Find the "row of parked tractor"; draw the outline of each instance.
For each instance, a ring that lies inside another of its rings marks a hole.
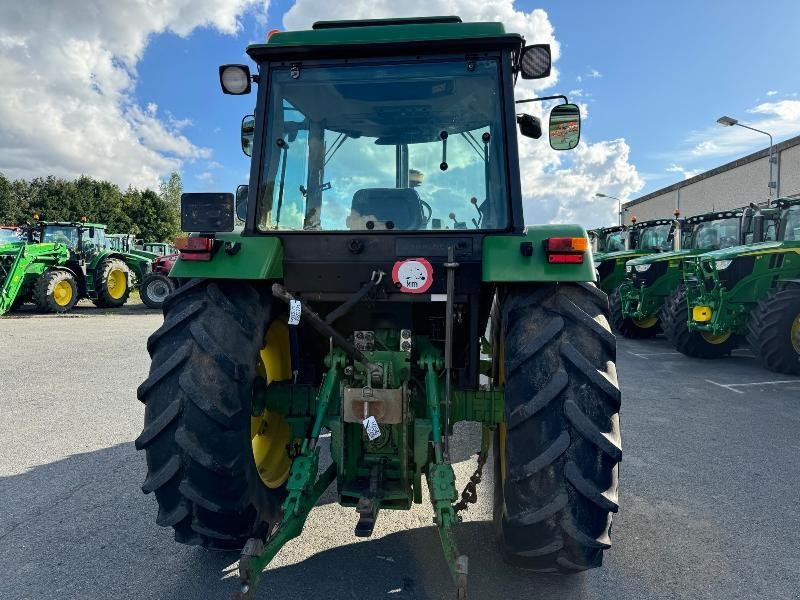
[[[151,308],[159,308],[174,287],[174,283],[169,277],[169,272],[178,255],[176,250],[169,244],[161,242],[138,242],[132,234],[108,234],[104,224],[84,222],[50,222],[36,219],[21,226],[0,226],[0,315],[31,302],[44,312],[63,313],[70,311],[80,299],[87,298],[100,308],[124,306],[132,291],[138,289],[142,301]]]
[[[680,353],[697,358],[716,358],[729,355],[736,348],[748,343],[765,368],[781,373],[800,374],[800,196],[791,196],[760,206],[754,203],[740,209],[719,211],[683,218],[676,210],[674,218],[635,222],[631,225],[596,229],[589,232],[600,287],[609,295],[612,326],[619,334],[629,338],[652,338],[661,332]]]

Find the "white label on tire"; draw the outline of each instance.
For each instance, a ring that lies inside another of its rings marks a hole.
[[[301,301],[292,299],[289,304],[289,310],[288,325],[298,325],[300,321],[301,313]]]
[[[380,436],[381,434],[378,424],[374,416],[370,416],[362,421],[365,430],[370,441],[372,441]]]

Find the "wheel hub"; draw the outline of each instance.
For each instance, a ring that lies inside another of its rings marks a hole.
[[[798,314],[793,321],[790,330],[790,338],[792,346],[796,353],[800,354],[800,314]]]
[[[654,316],[644,319],[631,319],[634,325],[642,329],[648,329],[653,327],[657,324],[658,320],[658,316]]]
[[[55,303],[60,306],[67,306],[72,299],[73,295],[72,288],[69,282],[63,279],[54,285],[52,295]]]
[[[126,274],[121,269],[115,268],[108,272],[106,284],[107,291],[110,297],[117,300],[123,297],[127,287],[127,281]]]
[[[726,332],[722,334],[717,335],[709,332],[701,332],[701,337],[707,342],[714,345],[719,345],[725,343],[731,336],[733,332]]]
[[[149,283],[147,293],[154,302],[162,303],[170,293],[169,285],[168,287],[163,281],[157,280]]]

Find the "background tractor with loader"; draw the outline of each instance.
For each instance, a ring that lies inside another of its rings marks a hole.
[[[800,198],[782,198],[774,203],[780,211],[777,240],[731,247],[693,257],[683,262],[683,286],[666,304],[663,317],[665,333],[677,350],[690,356],[713,358],[724,355],[746,338],[758,359],[767,369],[788,374],[800,374]]]
[[[21,227],[22,237],[19,241],[0,246],[0,315],[28,301],[34,302],[42,311],[60,313],[70,311],[80,298],[89,298],[97,307],[117,307],[125,304],[133,286],[149,272],[151,259],[124,252],[110,251],[105,238],[105,225],[81,222],[37,222]]]
[[[626,273],[626,262],[634,258],[651,254],[681,249],[681,224],[676,215],[676,219],[656,219],[634,224],[625,230],[624,250],[600,252],[594,254],[594,265],[597,270],[598,286],[609,295],[624,281]]]
[[[668,297],[681,287],[683,274],[682,263],[684,259],[717,249],[776,238],[778,211],[774,209],[762,209],[752,206],[744,209],[708,213],[687,218],[683,223],[681,238],[683,246],[681,250],[658,253],[629,260],[626,265],[626,280],[609,296],[613,328],[627,338],[652,338],[662,330],[661,313]]]
[[[460,599],[467,596],[468,559],[458,551],[454,533],[460,514],[474,499],[491,446],[495,462],[494,523],[500,549],[510,563],[536,571],[573,573],[601,565],[617,504],[620,396],[615,369],[616,342],[608,327],[606,295],[596,287],[587,233],[579,225],[523,225],[517,134],[540,138],[543,125],[514,102],[516,79],[546,77],[550,71],[550,46],[529,45],[498,23],[465,23],[454,17],[316,23],[312,30],[274,33],[267,42],[246,49],[259,68],[254,76],[246,65],[222,65],[219,76],[225,94],[246,94],[257,83],[255,113],[242,121],[243,150],[252,157],[247,199],[234,208],[234,194],[183,194],[181,229],[197,233],[175,241],[181,255],[170,275],[188,280],[164,302],[164,324],[148,339],[152,370],[137,392],[145,407],[145,424],[135,446],[146,453],[147,473],[142,489],[157,496],[157,524],[173,528],[178,542],[216,548],[241,548],[239,596],[252,598],[265,567],[287,541],[299,535],[317,499],[333,483],[339,504],[352,508],[355,536],[370,536],[381,513],[422,503],[425,478],[445,559]],[[459,498],[449,444],[454,422],[481,422],[482,438],[475,475]],[[554,149],[573,149],[581,136],[579,108],[562,98],[549,114],[548,136]],[[319,474],[322,429],[330,430],[330,466]],[[244,231],[233,231],[235,210],[244,223]]]

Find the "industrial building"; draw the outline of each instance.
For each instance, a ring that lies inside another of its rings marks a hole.
[[[640,221],[671,216],[677,207],[684,217],[712,211],[742,207],[752,202],[765,202],[769,196],[769,147],[630,201],[622,205],[624,223],[630,223],[633,216]],[[776,187],[772,198],[800,194],[800,135],[777,144],[773,148],[777,161],[773,166]]]

